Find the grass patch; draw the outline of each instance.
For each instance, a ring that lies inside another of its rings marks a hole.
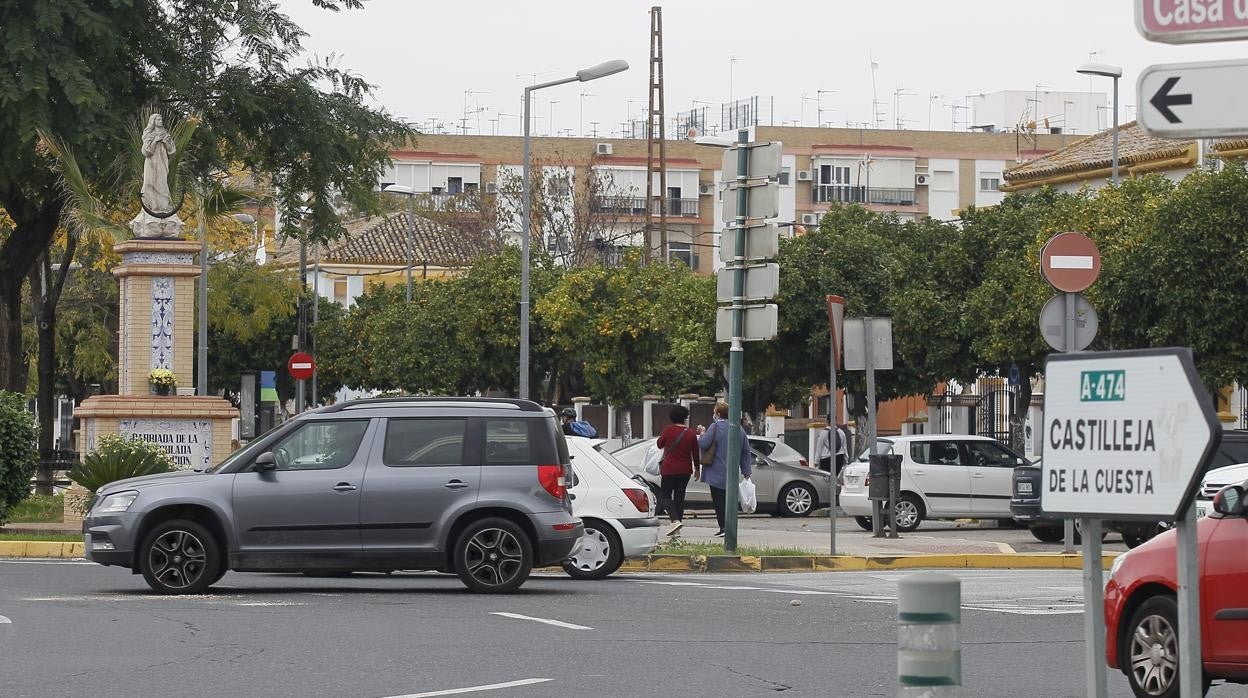
[[[684,542],[678,538],[660,544],[653,554],[677,555],[728,555],[723,544]],[[734,555],[758,557],[767,556],[809,556],[817,553],[810,550],[799,548],[739,546]]]
[[[58,523],[63,521],[64,508],[62,495],[32,495],[14,507],[8,515],[8,520],[14,523]]]
[[[83,542],[84,538],[82,534],[62,533],[28,532],[6,532],[0,531],[0,541],[29,541],[52,542]]]

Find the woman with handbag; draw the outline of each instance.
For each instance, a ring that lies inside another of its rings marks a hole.
[[[684,500],[689,481],[699,473],[697,436],[689,432],[686,422],[689,412],[686,407],[678,405],[669,412],[670,424],[660,433],[655,445],[664,451],[660,464],[661,479],[659,496],[661,505],[667,512],[672,525],[665,535],[675,535],[683,526]]]
[[[727,403],[717,402],[714,411],[715,418],[710,428],[705,429],[698,438],[702,468],[701,480],[708,485],[720,529],[714,535],[719,537],[724,535],[725,517],[725,492],[727,485],[727,462],[729,429],[734,428],[740,431],[740,446],[741,450],[740,465],[741,476],[748,480],[752,474],[752,462],[750,446],[746,433],[739,425],[729,425],[727,420],[729,409]],[[730,483],[734,487],[738,487],[740,483]]]

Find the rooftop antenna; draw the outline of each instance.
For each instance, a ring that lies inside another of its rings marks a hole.
[[[894,99],[895,130],[901,130],[904,128],[903,124],[906,120],[901,117],[900,106],[900,98],[903,96],[914,96],[916,93],[899,86],[893,93]]]
[[[873,94],[872,107],[872,121],[874,129],[879,129],[880,125],[880,118],[877,82],[876,75],[880,64],[869,55]]]

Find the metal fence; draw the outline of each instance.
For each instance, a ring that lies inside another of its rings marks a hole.
[[[983,436],[988,436],[1008,445],[1011,440],[1012,423],[1017,413],[1018,386],[1004,386],[986,391],[980,399],[975,415],[976,433]]]

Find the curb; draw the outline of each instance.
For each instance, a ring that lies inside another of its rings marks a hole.
[[[655,554],[626,560],[620,569],[624,571],[643,572],[722,573],[735,572],[817,572],[907,569],[1082,569],[1082,554],[1042,553],[982,554],[932,554],[851,556],[779,556],[683,555]],[[0,558],[84,558],[85,551],[83,542],[0,541]],[[1102,555],[1103,569],[1108,570],[1119,553],[1111,553]]]
[[[1043,553],[982,554],[932,554],[851,556],[759,556],[650,555],[626,560],[620,570],[636,572],[678,572],[701,573],[750,572],[808,572],[907,569],[1082,569],[1082,554]],[[1119,553],[1102,554],[1102,568],[1108,570]]]
[[[84,542],[21,541],[0,541],[0,558],[8,557],[13,558],[83,558],[85,554]]]

